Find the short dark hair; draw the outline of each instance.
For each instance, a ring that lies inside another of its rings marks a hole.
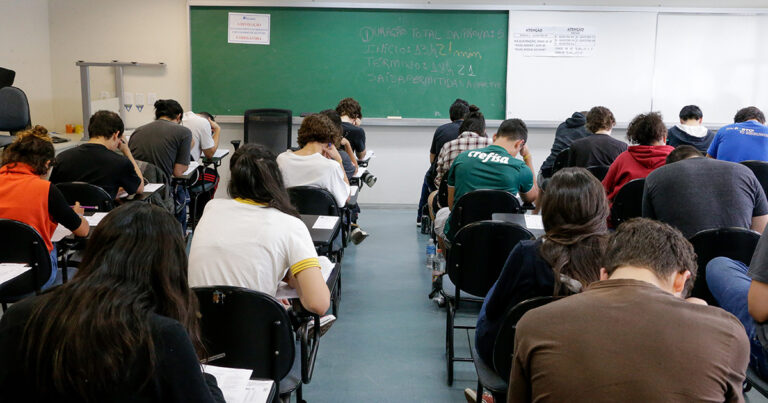
[[[468,109],[469,111],[464,117],[459,129],[459,134],[469,131],[477,134],[482,137],[486,137],[486,124],[484,116],[482,112],[480,112],[480,108],[475,105],[470,105]]]
[[[124,123],[118,114],[112,111],[104,110],[100,110],[93,114],[89,120],[88,133],[90,137],[96,137],[109,138],[116,132],[118,132],[118,137],[122,137],[124,130]]]
[[[766,123],[765,122],[765,117],[762,111],[758,108],[754,106],[749,106],[739,110],[734,117],[734,123],[738,123],[745,122],[749,120],[756,120],[762,124]]]
[[[665,163],[666,165],[686,159],[690,158],[701,157],[705,156],[698,149],[693,146],[689,145],[680,145],[673,150],[667,157]]]
[[[601,106],[595,106],[587,113],[586,117],[587,121],[586,126],[589,131],[593,133],[602,130],[610,130],[615,126],[616,122],[614,115],[608,108]]]
[[[198,115],[201,115],[205,117],[210,120],[215,122],[215,119],[213,115],[208,112],[199,112]]]
[[[336,108],[336,112],[341,116],[347,116],[353,119],[362,118],[361,106],[355,99],[347,97],[341,100],[338,104]]]
[[[671,275],[687,271],[691,272],[690,285],[695,279],[697,268],[697,259],[693,247],[679,230],[665,223],[645,218],[634,218],[621,224],[609,239],[603,266],[609,275],[621,266],[633,266],[649,269],[661,280],[667,280]]]
[[[681,120],[685,121],[693,119],[698,120],[703,118],[703,112],[698,106],[694,105],[687,105],[680,110],[679,117]]]
[[[527,143],[528,135],[528,130],[526,124],[520,119],[513,118],[515,119],[508,119],[503,121],[500,126],[497,132],[497,136],[506,138],[514,140],[522,140]]]
[[[667,133],[667,129],[660,114],[656,112],[649,112],[651,113],[637,115],[630,123],[627,129],[627,137],[630,142],[641,145],[650,145],[654,142],[663,140]]]
[[[462,99],[456,99],[450,107],[449,109],[450,121],[456,121],[462,119],[469,111],[469,106],[468,102]]]
[[[252,143],[241,145],[232,156],[230,162],[231,177],[229,182],[227,191],[231,198],[242,198],[265,204],[287,214],[298,217],[298,212],[292,204],[285,188],[281,172],[277,164],[275,155],[264,146]]]
[[[319,112],[319,114],[326,116],[334,125],[338,132],[338,136],[335,137],[339,142],[339,143],[333,143],[338,147],[340,146],[340,142],[343,135],[343,130],[342,121],[339,115],[335,110],[331,109],[327,109]]]
[[[175,100],[171,99],[161,99],[156,101],[154,105],[155,111],[155,118],[160,119],[161,117],[165,117],[173,119],[176,119],[179,115],[183,114],[183,109],[179,103]]]
[[[337,128],[327,116],[317,113],[304,117],[298,132],[298,136],[297,141],[299,146],[302,147],[311,142],[318,142],[324,144],[332,143],[337,144],[340,140],[340,134]]]
[[[29,164],[36,175],[43,175],[47,173],[46,163],[55,159],[55,153],[52,141],[46,128],[37,124],[36,126],[30,129],[17,133],[16,138],[2,153],[2,165],[14,164],[9,167],[14,167],[19,163]]]

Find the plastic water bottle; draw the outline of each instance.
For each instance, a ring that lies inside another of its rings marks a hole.
[[[432,271],[433,277],[434,282],[438,277],[442,276],[445,271],[446,261],[441,249],[438,249],[436,254],[433,260],[434,266]]]
[[[431,270],[433,269],[433,265],[436,254],[436,246],[433,239],[431,238],[430,238],[427,243],[426,250],[426,265],[427,269]]]

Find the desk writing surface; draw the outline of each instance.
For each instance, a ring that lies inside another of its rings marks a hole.
[[[0,263],[0,285],[12,280],[31,269],[31,267],[24,263]]]
[[[301,214],[300,217],[309,230],[312,239],[315,245],[321,244],[330,244],[332,241],[332,237],[335,233],[340,225],[340,221],[339,217],[333,216],[329,216],[311,215]],[[319,217],[327,217],[336,219],[335,225],[331,228],[314,228]]]
[[[545,232],[542,225],[540,228],[537,222],[539,220],[528,218],[527,220],[528,215],[522,214],[498,213],[492,213],[492,219],[499,221],[507,222],[519,225],[524,228],[531,232],[537,239],[545,234]],[[528,224],[532,224],[530,228]]]

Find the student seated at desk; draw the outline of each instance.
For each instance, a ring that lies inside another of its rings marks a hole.
[[[55,155],[54,148],[47,130],[41,125],[19,133],[13,143],[2,152],[3,164],[0,170],[0,218],[16,220],[32,226],[41,236],[51,256],[52,274],[42,289],[46,288],[53,284],[57,270],[57,259],[56,250],[51,241],[52,236],[59,223],[78,236],[86,236],[89,231],[89,223],[82,217],[83,209],[77,204],[72,208],[58,189],[50,182],[42,178],[48,174]]]
[[[583,168],[564,168],[551,177],[548,187],[541,200],[542,218],[546,234],[536,241],[522,241],[514,248],[506,262],[497,281],[488,292],[478,318],[476,336],[477,351],[485,362],[491,364],[493,360],[493,348],[500,325],[508,309],[527,299],[540,296],[565,295],[579,292],[600,278],[600,262],[606,244],[608,205],[602,185],[595,177]]]
[[[213,157],[219,145],[220,134],[221,128],[215,121],[212,115],[206,112],[196,113],[188,111],[183,114],[182,125],[190,129],[192,136],[191,155],[191,159],[196,161],[200,159],[202,154],[209,159]]]
[[[350,181],[358,171],[358,166],[357,159],[348,140],[340,135],[341,138],[340,145],[336,147],[342,160],[342,162],[347,179]],[[319,113],[328,117],[339,130],[341,134],[343,131],[342,120],[336,111],[332,109],[328,109],[320,112]]]
[[[71,281],[44,294],[26,299],[12,306],[0,320],[0,363],[0,390],[7,401],[60,401],[225,402],[214,378],[201,372],[198,353],[203,352],[197,315],[197,301],[187,284],[187,260],[179,226],[172,216],[160,208],[144,203],[132,203],[117,208],[106,217],[94,231],[88,243],[78,272]]]
[[[366,142],[366,132],[360,127],[362,122],[362,110],[360,105],[354,98],[345,98],[340,101],[335,110],[341,118],[342,122],[342,137],[348,141],[355,155],[350,155],[350,157],[354,157],[358,160],[366,160],[371,157],[367,155]],[[362,181],[370,187],[373,187],[378,178],[369,172],[365,172],[361,177]]]
[[[142,173],[123,138],[124,128],[122,120],[115,112],[103,110],[95,113],[90,119],[88,129],[90,139],[87,143],[60,153],[56,158],[56,163],[50,177],[51,183],[73,182],[77,181],[89,183],[101,187],[114,199],[118,193],[119,188],[123,188],[129,195],[143,192],[144,185]],[[123,156],[114,152],[120,150]]]
[[[627,144],[611,137],[612,130],[616,123],[614,115],[608,108],[601,106],[595,106],[587,113],[586,120],[586,127],[592,134],[571,143],[569,157],[568,166],[576,167],[607,166],[611,165],[618,155],[627,150]]]
[[[283,184],[283,180],[273,154],[262,146],[254,144],[244,144],[232,156],[230,162],[231,178],[227,190],[232,199],[214,199],[207,204],[192,241],[190,253],[190,271],[189,280],[191,286],[226,285],[243,287],[275,295],[281,279],[296,289],[303,307],[310,311],[321,315],[327,311],[330,303],[330,294],[320,269],[321,265],[331,265],[325,257],[319,259],[307,228],[292,205]]]

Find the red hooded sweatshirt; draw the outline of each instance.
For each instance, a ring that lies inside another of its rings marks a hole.
[[[623,185],[632,180],[646,177],[651,172],[655,169],[664,165],[667,156],[675,147],[664,145],[654,146],[640,145],[628,146],[627,151],[621,153],[611,165],[608,172],[602,182],[609,200],[611,204]]]

